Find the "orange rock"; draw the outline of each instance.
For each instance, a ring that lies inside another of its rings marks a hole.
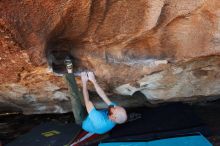
[[[106,92],[112,94],[131,95],[137,91],[142,92],[149,101],[192,100],[220,94],[220,77],[219,73],[220,67],[220,0],[156,0],[152,1],[148,0],[140,0],[136,1],[132,0],[123,1],[103,0],[96,1],[86,0],[68,0],[66,1],[38,0],[0,1],[0,102],[4,103],[4,107],[15,107],[22,110],[27,113],[66,112],[70,110],[68,98],[67,88],[60,76],[64,71],[63,61],[66,55],[71,55],[74,61],[74,71],[78,72],[85,69],[94,71],[99,82]],[[125,105],[132,106],[133,102]],[[95,91],[91,86],[90,91]]]

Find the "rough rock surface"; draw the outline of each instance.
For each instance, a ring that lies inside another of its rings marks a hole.
[[[101,86],[110,94],[131,95],[137,91],[141,91],[150,102],[158,101],[189,100],[200,99],[204,97],[220,95],[220,0],[184,0],[55,0],[1,0],[0,6],[0,108],[6,110],[10,109],[21,110],[26,113],[67,112],[70,108],[67,88],[63,80],[59,75],[63,72],[62,62],[65,54],[71,54],[74,61],[74,68],[76,72],[85,69],[94,71]],[[132,100],[126,100],[127,106],[137,106],[138,104],[133,98],[127,97]],[[124,103],[119,97],[112,99]],[[90,90],[94,91],[91,85]]]

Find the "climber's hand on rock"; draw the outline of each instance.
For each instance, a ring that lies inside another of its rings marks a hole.
[[[95,82],[96,81],[95,76],[93,72],[89,72],[87,73],[88,75],[88,79],[93,82]]]
[[[86,72],[82,72],[81,75],[82,84],[83,82],[84,84],[87,83],[88,79],[87,73]]]

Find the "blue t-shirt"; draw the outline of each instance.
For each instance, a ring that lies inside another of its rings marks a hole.
[[[106,110],[96,110],[94,107],[90,112],[86,119],[83,121],[82,128],[86,131],[91,133],[102,134],[103,134],[111,130],[116,124],[116,123],[110,120],[108,116],[108,111]]]

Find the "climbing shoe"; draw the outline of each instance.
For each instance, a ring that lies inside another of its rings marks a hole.
[[[67,56],[64,61],[64,62],[66,66],[67,71],[68,73],[72,73],[73,69],[72,61],[71,60],[69,56]]]

